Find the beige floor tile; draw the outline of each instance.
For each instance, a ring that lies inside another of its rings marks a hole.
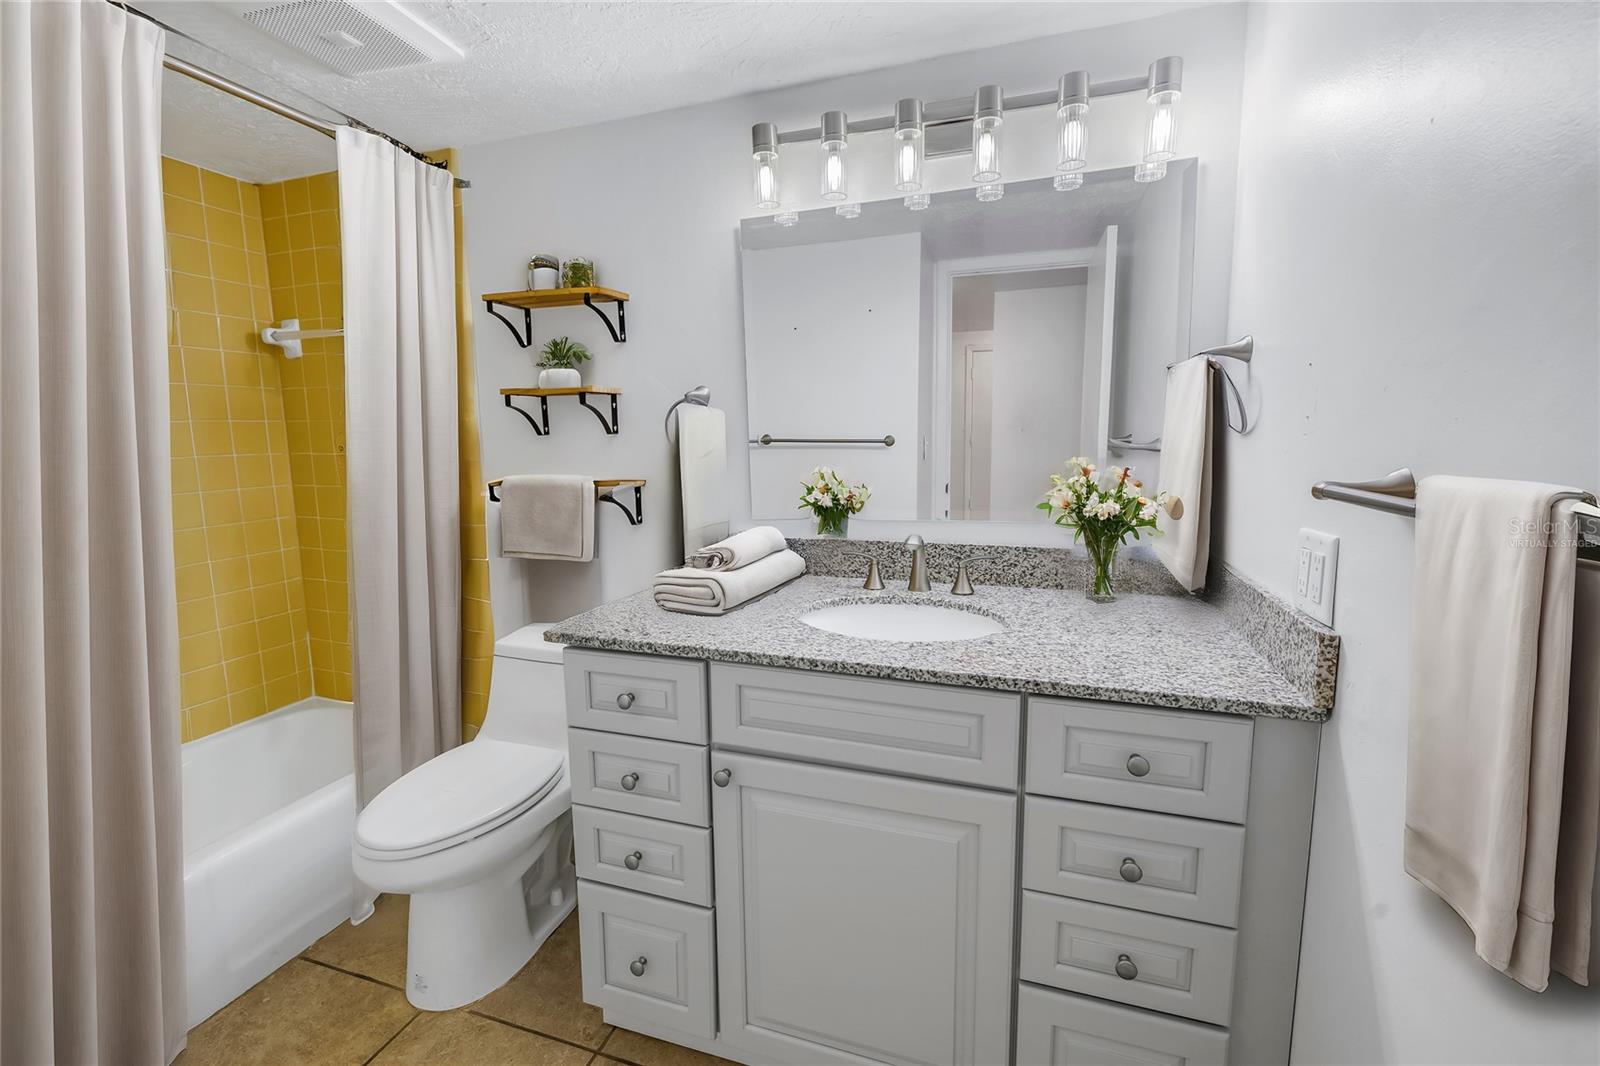
[[[174,1063],[180,1066],[361,1066],[416,1014],[401,992],[297,958],[288,963],[189,1033],[187,1049]]]
[[[552,1040],[485,1018],[459,1011],[435,1014],[424,1013],[414,1020],[372,1060],[372,1066],[558,1066],[586,1066],[591,1057],[591,1052]]]
[[[471,1006],[470,1010],[593,1049],[600,1048],[611,1029],[603,1023],[600,1009],[582,1003],[578,921],[575,912],[552,935],[528,964],[504,986]]]
[[[728,1060],[619,1028],[614,1030],[602,1049],[604,1056],[622,1060],[639,1066],[735,1066]]]
[[[320,939],[303,953],[305,957],[383,982],[401,990],[405,989],[408,910],[409,897],[404,895],[384,895],[377,900],[374,914],[359,926],[353,926],[346,922]]]

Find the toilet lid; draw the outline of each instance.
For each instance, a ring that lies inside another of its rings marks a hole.
[[[356,826],[357,843],[372,851],[410,851],[457,840],[490,823],[497,823],[538,801],[554,787],[564,767],[564,754],[553,749],[480,737],[431,759],[386,787],[361,813]]]

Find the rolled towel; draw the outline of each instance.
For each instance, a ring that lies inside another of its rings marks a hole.
[[[786,538],[775,527],[761,526],[746,530],[700,549],[688,558],[687,567],[699,570],[729,571],[741,568],[787,548]]]
[[[806,567],[804,559],[792,550],[785,549],[734,570],[709,570],[687,567],[668,570],[656,576],[653,591],[656,603],[664,609],[706,615],[721,615],[804,574]]]

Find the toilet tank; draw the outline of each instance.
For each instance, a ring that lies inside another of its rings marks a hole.
[[[563,646],[544,640],[542,635],[549,623],[531,623],[496,641],[487,715],[479,736],[552,748],[566,753],[568,747],[562,664]]]

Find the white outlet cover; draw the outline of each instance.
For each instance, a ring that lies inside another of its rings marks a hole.
[[[1303,527],[1299,532],[1295,559],[1296,571],[1294,603],[1297,610],[1327,626],[1332,627],[1338,562],[1339,540],[1337,536]]]

